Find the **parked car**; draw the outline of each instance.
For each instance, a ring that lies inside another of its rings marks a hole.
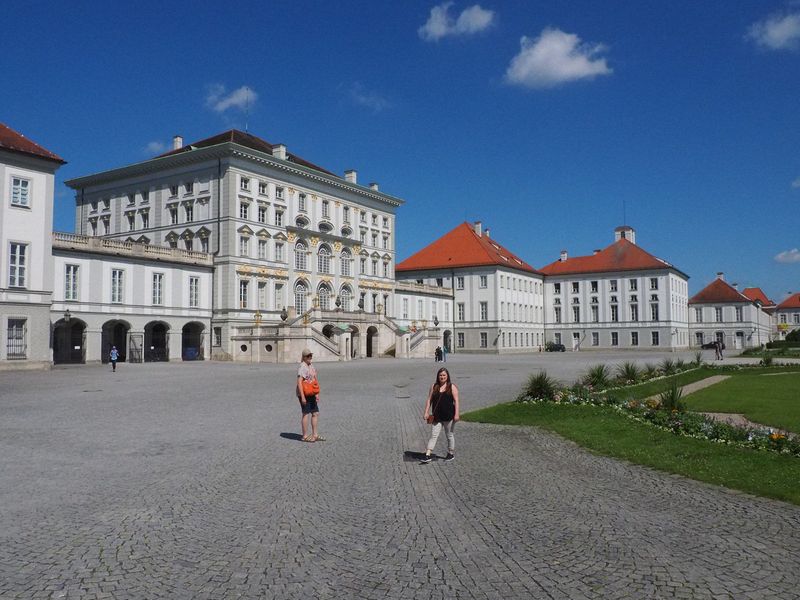
[[[711,350],[715,349],[716,343],[716,341],[710,341],[712,342],[708,342],[701,345],[701,349],[711,349]],[[722,343],[721,348],[723,351],[726,348],[724,343]]]
[[[547,342],[545,346],[545,351],[550,352],[564,352],[566,349],[564,345],[559,343],[551,342]]]

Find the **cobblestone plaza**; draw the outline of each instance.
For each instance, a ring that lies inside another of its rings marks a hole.
[[[295,366],[207,363],[120,364],[115,374],[103,366],[69,367],[46,372],[7,372],[0,376],[0,598],[171,598],[356,598],[360,599],[533,598],[800,598],[800,507],[731,491],[592,454],[559,437],[540,430],[466,423],[456,425],[456,461],[419,465],[409,453],[422,451],[428,430],[421,417],[424,395],[438,367],[434,362],[378,360],[318,364],[322,388],[320,427],[328,442],[299,443],[299,409],[292,393]],[[525,378],[539,367],[569,382],[591,364],[629,359],[633,354],[570,353],[503,357],[451,356],[447,364],[462,393],[462,412],[511,399]],[[664,356],[648,352],[645,358],[653,363]]]

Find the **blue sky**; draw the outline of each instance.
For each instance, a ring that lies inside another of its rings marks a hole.
[[[723,270],[728,281],[760,286],[776,301],[800,286],[800,2],[692,1],[449,2],[293,2],[77,3],[13,1],[4,5],[5,28],[0,43],[0,120],[68,160],[57,179],[55,229],[72,231],[74,200],[63,180],[144,160],[166,147],[177,133],[189,143],[233,127],[243,128],[337,173],[357,168],[360,182],[379,181],[382,190],[407,200],[398,213],[398,258],[405,258],[464,220],[481,220],[499,241],[538,268],[556,259],[562,248],[577,256],[608,245],[625,212],[641,246],[691,275],[690,292],[696,292]]]

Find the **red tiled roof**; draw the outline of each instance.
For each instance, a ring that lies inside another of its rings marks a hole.
[[[778,304],[777,309],[789,309],[800,308],[800,293],[795,293],[790,296]]]
[[[192,147],[197,148],[203,148],[212,146],[226,142],[231,142],[271,155],[274,147],[274,145],[254,135],[238,130],[232,129],[208,138],[185,145],[181,148],[170,151],[160,155],[157,158],[168,156],[190,151]],[[298,156],[287,152],[287,159],[291,162],[331,175],[338,176],[333,173]]]
[[[63,159],[10,128],[4,124],[0,122],[0,147],[11,151],[34,156],[63,164],[67,164]]]
[[[464,222],[421,250],[396,265],[396,272],[497,265],[538,274],[538,271],[485,234],[479,236],[469,223]]]
[[[750,287],[744,289],[742,293],[753,301],[760,301],[763,306],[774,306],[775,303],[771,300],[767,298],[766,294],[758,287]]]
[[[664,269],[676,268],[669,263],[650,254],[625,238],[621,238],[598,253],[588,256],[582,256],[556,261],[542,268],[541,272],[547,275],[562,275],[588,273]]]
[[[688,300],[688,304],[694,304],[717,303],[737,303],[735,302],[749,303],[753,301],[737,290],[722,279],[718,278]]]

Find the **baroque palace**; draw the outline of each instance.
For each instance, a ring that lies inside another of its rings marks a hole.
[[[45,368],[54,363],[106,362],[110,348],[116,345],[122,361],[225,360],[248,362],[295,362],[304,346],[312,349],[318,361],[374,357],[430,357],[438,345],[452,352],[511,353],[541,351],[549,341],[573,350],[599,348],[686,349],[716,338],[740,348],[759,345],[800,323],[800,304],[794,296],[775,306],[757,287],[738,292],[721,277],[690,300],[686,273],[638,247],[632,227],[618,227],[612,244],[588,257],[569,257],[564,251],[558,260],[538,270],[500,245],[480,223],[462,224],[396,265],[396,211],[405,201],[381,191],[377,183],[360,184],[355,170],[339,175],[249,133],[232,130],[187,145],[176,135],[171,151],[146,161],[67,181],[75,193],[75,233],[52,232],[55,171],[66,161],[5,125],[0,129],[0,368]]]

